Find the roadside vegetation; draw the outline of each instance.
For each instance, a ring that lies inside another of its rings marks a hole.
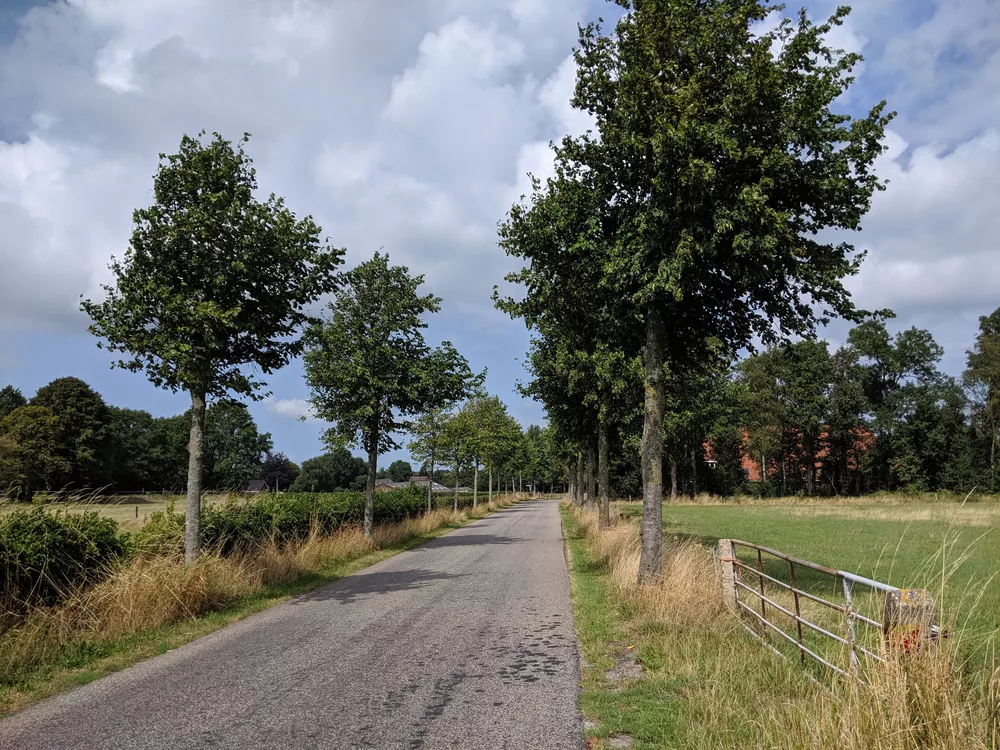
[[[437,509],[425,514],[423,493],[417,488],[378,494],[375,509],[376,524],[370,537],[363,534],[364,493],[282,497],[208,506],[203,509],[204,554],[193,565],[184,563],[184,516],[168,508],[135,533],[119,532],[114,522],[91,513],[71,514],[37,508],[18,510],[0,518],[0,574],[3,596],[0,620],[0,713],[8,712],[38,698],[93,679],[189,641],[298,593],[331,581],[507,505],[509,498],[459,510]]]
[[[890,750],[995,748],[1000,737],[1000,684],[992,660],[971,662],[964,656],[976,637],[948,640],[918,655],[889,654],[887,665],[869,672],[869,683],[828,677],[812,682],[796,661],[779,658],[743,632],[737,617],[724,606],[710,550],[695,541],[666,533],[660,581],[637,584],[640,553],[639,525],[618,517],[603,529],[595,513],[564,505],[563,516],[570,556],[575,616],[584,659],[582,703],[585,718],[594,723],[587,736],[590,748],[612,747],[611,738],[627,736],[636,748],[779,748],[791,750]]]

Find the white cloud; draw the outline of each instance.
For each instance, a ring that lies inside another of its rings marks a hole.
[[[305,399],[297,398],[285,398],[277,399],[270,397],[263,401],[264,407],[270,412],[281,417],[298,420],[304,419],[307,422],[317,423],[321,421],[314,415],[311,405]]]
[[[247,130],[263,191],[283,194],[294,211],[313,214],[336,245],[348,247],[350,264],[381,248],[427,277],[428,287],[472,316],[493,316],[489,291],[510,265],[495,246],[495,224],[508,207],[522,146],[558,137],[567,119],[537,82],[552,77],[576,37],[579,0],[548,1],[543,9],[522,0],[421,0],[387,9],[382,4],[311,0],[222,0],[208,4],[192,0],[75,0],[33,9],[8,47],[0,47],[0,211],[5,229],[0,238],[5,273],[0,280],[0,321],[21,331],[48,325],[81,330],[86,324],[77,310],[80,294],[97,294],[110,256],[125,251],[133,208],[149,204],[157,153],[174,151],[182,133],[217,130],[234,139]]]

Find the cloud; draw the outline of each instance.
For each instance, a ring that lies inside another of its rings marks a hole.
[[[314,423],[321,422],[314,414],[308,401],[300,398],[277,398],[269,397],[262,402],[266,410],[281,417]]]
[[[889,134],[890,151],[879,161],[878,172],[889,179],[889,188],[875,197],[871,213],[865,218],[863,235],[872,255],[854,290],[862,305],[893,308],[902,316],[933,313],[945,314],[966,309],[1000,305],[996,292],[1000,277],[1000,211],[996,211],[995,198],[1000,192],[1000,130],[992,129],[949,150],[944,144],[927,144],[911,149],[904,165],[902,155],[910,147],[895,131]]]
[[[574,41],[583,6],[576,0],[532,3],[521,0],[422,0],[387,9],[378,3],[261,0],[202,3],[191,0],[76,0],[36,8],[24,18],[13,40],[0,50],[0,245],[5,272],[0,281],[0,321],[18,331],[49,327],[83,331],[86,323],[78,311],[79,294],[99,295],[110,256],[125,251],[133,208],[149,204],[158,153],[175,151],[181,134],[215,129],[233,139],[248,131],[262,189],[285,195],[293,211],[313,214],[336,245],[348,247],[351,265],[383,246],[395,260],[426,274],[428,287],[472,317],[493,317],[490,288],[511,266],[496,248],[495,223],[504,214],[519,176],[521,147],[559,137],[566,115],[553,107],[551,79]]]

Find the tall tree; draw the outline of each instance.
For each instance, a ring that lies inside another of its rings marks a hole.
[[[299,475],[300,468],[283,453],[279,452],[275,453],[268,452],[264,458],[260,476],[265,482],[267,487],[280,491],[289,489]]]
[[[830,49],[825,36],[849,11],[841,8],[826,24],[812,25],[803,12],[797,23],[785,20],[769,33],[757,34],[757,25],[774,9],[755,0],[619,0],[626,10],[612,36],[593,23],[581,29],[574,105],[594,115],[599,136],[565,139],[556,152],[557,164],[571,163],[587,173],[607,210],[613,231],[603,267],[621,298],[634,304],[633,318],[643,331],[646,399],[642,450],[643,504],[641,578],[658,577],[662,563],[662,436],[665,365],[699,360],[710,345],[734,352],[759,336],[767,342],[781,335],[810,333],[827,312],[858,318],[841,279],[857,271],[860,261],[849,244],[821,242],[816,232],[828,228],[856,229],[880,183],[872,170],[889,116],[881,103],[857,121],[831,108],[853,80],[851,71],[861,57]]]
[[[50,409],[57,419],[56,439],[60,447],[60,454],[65,459],[68,469],[65,475],[52,479],[58,484],[73,487],[97,487],[105,482],[105,467],[108,458],[109,444],[108,426],[111,420],[111,414],[101,396],[82,380],[73,376],[56,379],[39,389],[29,403],[33,406],[41,406]]]
[[[64,477],[70,468],[69,461],[58,438],[59,430],[58,417],[46,406],[25,406],[14,410],[0,420],[0,485],[7,495],[23,501],[30,501],[36,490],[48,484],[55,478]]]
[[[989,447],[989,487],[995,491],[998,485],[998,442],[1000,438],[1000,307],[988,316],[981,316],[979,320],[979,332],[972,348],[967,353],[967,366],[963,380],[972,392],[976,424]]]
[[[19,389],[11,385],[8,385],[0,390],[0,419],[6,416],[15,409],[27,405],[27,400]]]
[[[394,482],[407,482],[413,475],[413,469],[409,462],[402,460],[396,460],[389,465],[387,472],[389,479]]]
[[[290,488],[292,492],[330,492],[350,489],[354,488],[357,480],[361,480],[362,490],[367,468],[366,460],[351,455],[350,451],[342,446],[320,456],[308,459],[302,463],[300,472]]]
[[[377,253],[344,275],[344,285],[329,305],[330,317],[311,326],[307,334],[309,344],[305,356],[306,377],[312,391],[310,399],[319,417],[333,424],[326,437],[331,445],[359,444],[369,457],[364,524],[366,537],[372,535],[374,492],[378,455],[400,447],[393,435],[411,428],[409,417],[456,400],[464,394],[473,377],[466,361],[448,341],[433,350],[424,342],[425,315],[439,310],[440,298],[417,294],[424,276],[410,276],[407,267],[390,265],[388,255]]]
[[[310,216],[298,220],[280,198],[256,199],[257,175],[243,147],[250,137],[246,133],[236,146],[216,133],[208,143],[201,141],[202,132],[197,138],[182,137],[178,154],[162,155],[154,183],[154,205],[135,211],[133,236],[122,260],[112,259],[114,286],[106,286],[104,302],[83,301],[82,307],[94,321],[91,330],[109,350],[129,355],[114,365],[145,373],[154,385],[191,394],[191,412],[185,545],[188,563],[200,554],[200,507],[206,398],[231,395],[262,399],[265,384],[249,371],[251,367],[269,375],[303,350],[298,329],[310,320],[305,307],[336,287],[335,269],[345,251],[329,247],[320,241],[320,229]]]
[[[427,474],[429,478],[427,493],[427,508],[429,512],[432,508],[433,488],[433,478],[436,464],[442,455],[443,445],[443,436],[446,424],[452,415],[444,406],[430,409],[425,412],[415,421],[411,430],[412,438],[408,446],[412,457],[428,465]]]
[[[205,484],[216,489],[235,491],[245,490],[250,481],[261,478],[264,456],[273,448],[270,433],[260,433],[255,421],[244,404],[224,399],[212,403],[207,409],[205,418],[204,447],[204,468]]]

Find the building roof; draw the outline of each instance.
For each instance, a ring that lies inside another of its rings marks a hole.
[[[249,492],[261,492],[267,490],[266,481],[264,480],[252,480],[249,484],[246,491]]]

